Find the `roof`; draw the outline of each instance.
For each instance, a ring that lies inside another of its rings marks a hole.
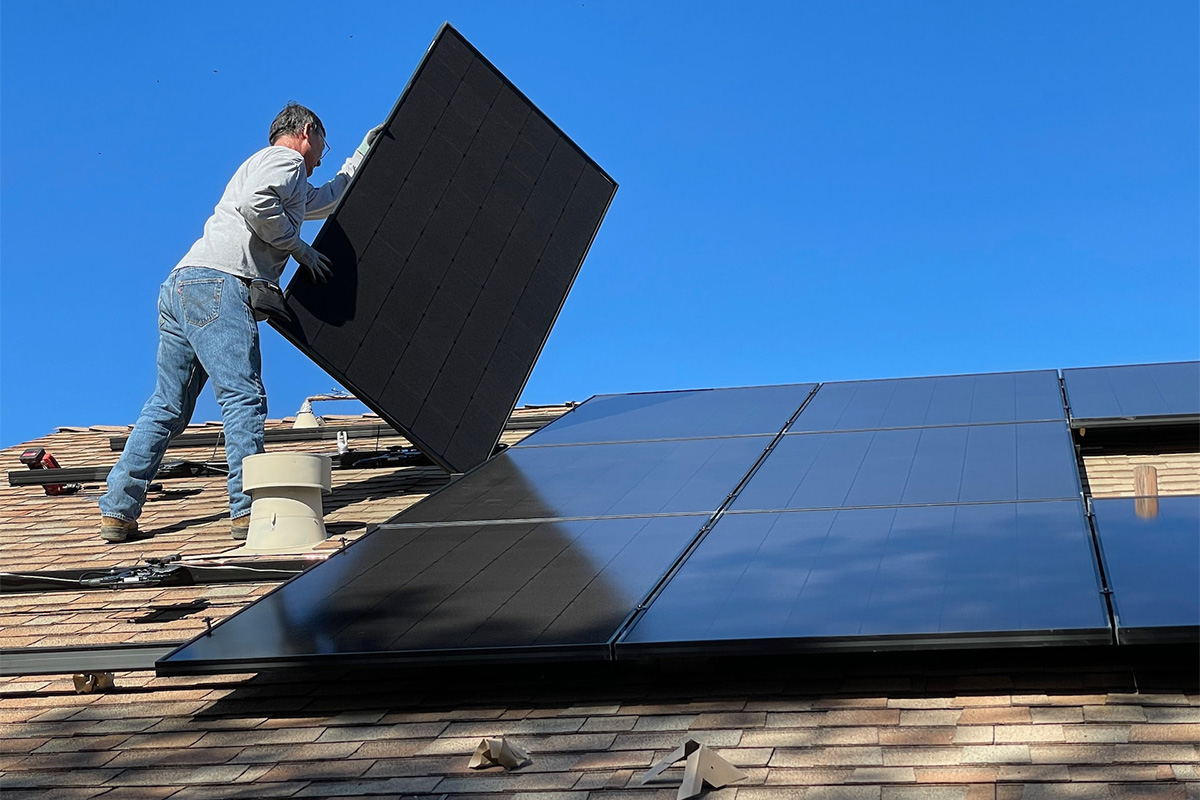
[[[102,572],[113,567],[131,566],[148,557],[216,555],[237,545],[229,536],[228,502],[224,476],[179,479],[164,484],[165,492],[152,492],[138,523],[144,537],[117,545],[98,539],[99,512],[96,504],[104,485],[91,482],[75,495],[48,496],[38,487],[0,486],[0,571],[15,573],[84,569]],[[172,622],[130,628],[113,622],[113,614],[140,614],[151,607],[209,599],[205,614],[214,622],[229,615],[279,583],[275,580],[262,583],[239,583],[224,587],[180,587],[161,589],[125,589],[100,603],[90,592],[35,594],[3,597],[13,623],[0,625],[0,648],[69,646],[184,641],[202,631],[206,624],[195,615]],[[320,549],[330,551],[362,536],[373,526],[389,520],[449,480],[448,473],[434,466],[409,466],[390,469],[340,469],[333,472],[334,493],[325,498],[325,522],[330,538]],[[87,429],[69,428],[0,452],[0,459],[11,468],[21,469],[17,456],[30,447],[44,447],[66,468],[111,465],[116,459],[109,440],[129,433],[128,427],[101,426]],[[566,406],[519,409],[501,442],[509,445],[528,435],[527,419],[548,421],[570,408]],[[334,452],[335,441],[267,441],[267,452]],[[171,447],[167,460],[207,461],[224,455],[217,445]],[[407,441],[382,425],[379,438],[351,439],[351,447],[376,451],[409,445]],[[367,415],[326,419],[346,426],[378,424],[378,417]],[[44,598],[58,612],[50,617],[39,613],[26,620],[15,615],[31,614]],[[290,429],[292,418],[268,422],[267,431]],[[191,425],[187,432],[220,431],[220,425]]]
[[[640,786],[639,775],[690,736],[746,770],[748,779],[706,796],[722,798],[899,798],[1200,797],[1200,699],[1194,649],[1128,647],[1023,651],[712,659],[608,665],[466,667],[380,672],[270,673],[160,679],[148,671],[117,672],[115,691],[76,695],[71,675],[0,678],[0,718],[5,724],[0,769],[4,797],[304,797],[641,798],[674,797],[682,770],[676,766],[654,785]],[[151,538],[113,546],[97,538],[96,490],[50,498],[35,487],[0,487],[0,567],[7,572],[105,568],[172,553],[215,553],[230,546],[223,478],[170,481],[165,488],[200,488],[200,493],[153,500],[141,521]],[[276,585],[268,580],[194,586],[1,594],[0,649],[182,641]],[[449,479],[432,466],[336,471],[326,510],[332,548],[387,520]],[[112,463],[109,438],[128,429],[66,429],[27,444],[48,448],[66,468]],[[531,752],[533,764],[516,771],[467,769],[467,760],[482,736],[507,735]],[[176,609],[179,619],[134,622],[156,608],[200,602],[204,609]],[[1173,462],[1159,462],[1162,491],[1198,492],[1195,482],[1172,484]],[[565,406],[517,411],[513,418],[545,421],[569,409]],[[331,451],[329,443],[268,443],[268,450]],[[215,457],[213,445],[170,451],[198,461]],[[402,438],[381,436],[379,440],[351,440],[355,447],[404,445]],[[12,468],[23,445],[1,453]],[[528,434],[528,428],[504,434],[509,445]],[[367,416],[338,422],[370,423]]]

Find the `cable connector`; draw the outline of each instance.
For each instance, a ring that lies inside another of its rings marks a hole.
[[[145,558],[146,564],[125,568],[114,568],[104,575],[84,576],[78,580],[81,585],[89,587],[102,587],[115,589],[128,588],[139,588],[173,582],[186,575],[181,564],[175,564],[182,558],[178,553],[166,556]]]

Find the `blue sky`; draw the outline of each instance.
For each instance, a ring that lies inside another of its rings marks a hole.
[[[0,6],[0,445],[13,445],[65,425],[130,424],[153,387],[157,286],[196,238],[234,168],[265,143],[267,125],[287,100],[301,101],[321,114],[334,152],[312,180],[328,180],[368,129],[385,117],[442,21],[449,20],[620,183],[620,189],[523,396],[526,404],[581,400],[595,393],[1196,359],[1200,351],[1200,128],[1197,3],[1025,2],[398,2],[254,4],[80,3],[13,0]],[[335,382],[264,324],[264,374],[273,418],[293,414],[305,396],[331,389]],[[207,388],[194,420],[220,419]]]

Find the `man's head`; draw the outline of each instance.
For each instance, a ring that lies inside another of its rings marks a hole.
[[[307,176],[311,176],[315,168],[320,165],[324,154],[327,149],[324,126],[316,114],[309,109],[292,101],[278,114],[270,126],[269,135],[269,144],[287,147],[300,153],[304,158]]]

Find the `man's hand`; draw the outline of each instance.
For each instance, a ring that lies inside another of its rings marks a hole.
[[[366,135],[358,148],[358,152],[365,156],[369,150],[370,147],[382,131],[384,127],[382,124],[371,129]]]
[[[301,241],[300,246],[291,253],[293,257],[314,283],[323,284],[327,282],[332,273],[332,264],[328,257],[318,252],[305,242]]]

